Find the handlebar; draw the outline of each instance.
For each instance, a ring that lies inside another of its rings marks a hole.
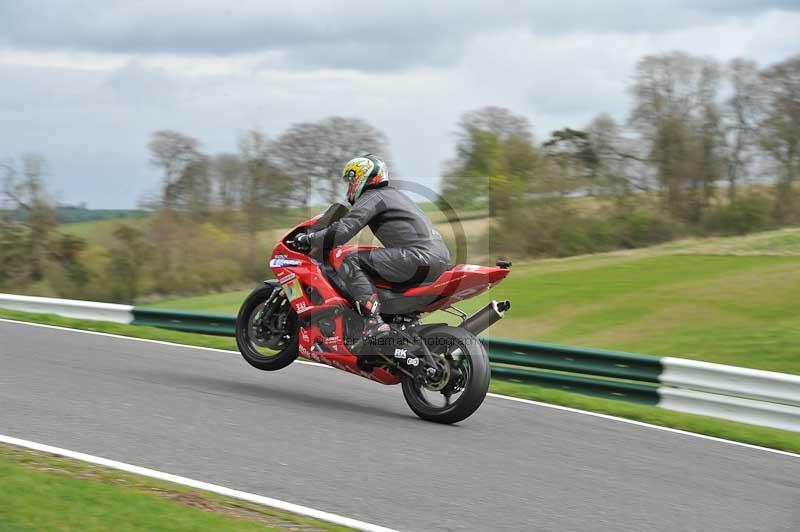
[[[285,241],[286,245],[298,252],[303,253],[308,253],[312,247],[308,246],[303,246],[299,245],[295,239]]]

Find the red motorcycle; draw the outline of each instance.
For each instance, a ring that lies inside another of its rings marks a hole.
[[[477,335],[501,318],[511,303],[493,301],[470,316],[452,306],[456,302],[473,297],[487,290],[509,274],[510,262],[498,261],[496,268],[465,264],[449,269],[433,282],[413,285],[393,285],[381,279],[374,279],[381,304],[382,318],[392,327],[392,334],[365,344],[362,339],[363,321],[346,295],[336,269],[347,254],[370,246],[345,246],[307,252],[295,244],[294,239],[299,233],[321,230],[346,215],[349,209],[341,204],[333,204],[324,213],[298,225],[283,237],[274,248],[269,265],[277,279],[267,281],[248,296],[237,317],[236,337],[239,350],[247,362],[258,369],[272,371],[283,368],[300,356],[388,385],[401,383],[404,396],[411,409],[422,419],[443,423],[456,423],[470,416],[483,402],[490,383],[490,368],[487,354]],[[421,316],[440,309],[460,317],[462,322],[456,327],[441,323],[421,323]]]

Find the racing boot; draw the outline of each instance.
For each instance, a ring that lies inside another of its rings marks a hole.
[[[362,335],[364,343],[375,345],[378,339],[386,337],[391,331],[390,326],[383,321],[379,312],[379,304],[376,294],[372,294],[368,300],[357,304],[360,312],[364,318],[364,327]]]
[[[377,295],[373,294],[368,299],[363,302],[356,302],[356,307],[363,318],[364,324],[362,332],[362,338],[352,347],[352,352],[361,358],[366,358],[361,362],[368,363],[371,358],[378,358],[375,352],[381,345],[391,332],[391,327],[382,320],[379,311],[379,304],[377,300]]]

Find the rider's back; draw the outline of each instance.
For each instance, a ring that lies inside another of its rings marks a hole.
[[[449,262],[450,256],[448,249],[441,235],[434,227],[430,220],[416,204],[402,192],[389,186],[365,191],[355,204],[356,209],[361,202],[370,203],[376,206],[375,214],[369,222],[370,229],[385,248],[411,248]]]

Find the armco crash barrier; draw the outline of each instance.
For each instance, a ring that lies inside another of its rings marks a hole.
[[[484,337],[483,341],[490,356],[493,378],[550,387],[595,396],[653,405],[670,409],[800,432],[800,376],[724,365],[671,357],[659,357],[546,343]],[[234,336],[235,316],[60,299],[0,294],[0,307],[29,312],[56,314],[74,318],[129,323],[203,334]]]

